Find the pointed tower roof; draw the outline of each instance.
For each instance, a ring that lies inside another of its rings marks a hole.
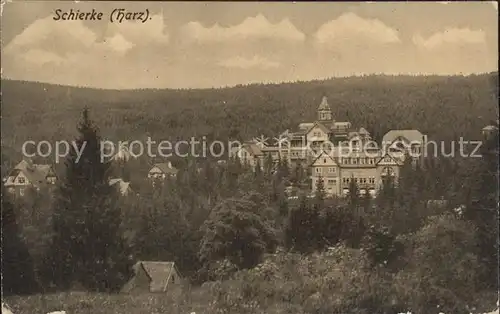
[[[318,110],[330,110],[330,107],[327,101],[327,97],[325,96],[323,96],[322,100],[318,108]]]

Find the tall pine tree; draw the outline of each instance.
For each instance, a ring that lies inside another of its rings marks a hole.
[[[29,294],[35,292],[38,288],[35,275],[33,261],[26,245],[22,240],[13,204],[8,200],[6,194],[2,192],[2,219],[1,221],[2,229],[2,289],[4,295],[20,294]]]
[[[326,193],[324,184],[324,180],[322,176],[320,175],[317,179],[315,190],[315,206],[319,208],[317,209],[321,209],[324,204],[324,200],[326,197]]]
[[[105,161],[101,161],[101,142],[96,128],[89,118],[89,110],[85,109],[78,129],[80,136],[75,142],[76,150],[72,148],[66,162],[66,173],[59,186],[58,197],[54,210],[53,219],[54,234],[50,257],[54,283],[60,288],[66,289],[71,288],[74,284],[91,291],[111,291],[119,289],[131,274],[131,261],[128,247],[121,231],[121,211],[117,204],[118,191],[109,186],[110,164]]]
[[[351,177],[351,179],[349,182],[349,191],[347,197],[348,195],[348,204],[351,211],[357,213],[358,210],[360,205],[360,198],[359,189],[357,184],[354,179],[354,177]]]
[[[482,266],[482,273],[479,277],[479,282],[482,288],[495,288],[498,283],[498,217],[498,206],[499,202],[498,185],[498,159],[499,155],[498,140],[498,131],[484,139],[481,149],[481,158],[478,158],[478,164],[475,170],[475,176],[470,178],[468,184],[469,188],[465,214],[466,218],[473,222],[477,228],[478,248],[478,253]]]
[[[320,211],[316,206],[310,206],[307,196],[303,195],[300,198],[300,202],[298,207],[290,210],[285,227],[285,245],[288,249],[299,252],[308,253],[313,252],[323,245],[321,228]]]
[[[269,178],[271,175],[274,167],[274,163],[271,154],[266,154],[264,160],[264,173],[267,178]]]

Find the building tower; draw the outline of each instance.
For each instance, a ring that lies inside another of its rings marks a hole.
[[[325,96],[323,96],[322,100],[318,108],[318,121],[323,122],[331,122],[332,120],[332,112],[329,105],[327,101],[327,97]]]

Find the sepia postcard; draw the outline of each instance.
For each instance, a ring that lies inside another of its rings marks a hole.
[[[2,314],[334,314],[499,314],[499,158],[498,1],[385,2],[131,1],[89,1],[1,0],[1,44]]]

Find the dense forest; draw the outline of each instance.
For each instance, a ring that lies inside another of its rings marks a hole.
[[[4,248],[2,263],[8,295],[72,290],[107,293],[117,292],[131,275],[131,266],[135,260],[174,260],[181,272],[197,290],[185,290],[175,302],[160,301],[157,311],[183,313],[195,310],[194,300],[201,295],[207,300],[198,302],[202,309],[211,313],[397,313],[410,310],[414,313],[470,313],[472,308],[494,305],[498,281],[498,133],[482,143],[481,158],[427,158],[421,166],[403,165],[399,181],[385,181],[376,199],[361,195],[353,182],[345,199],[326,198],[321,180],[313,199],[301,195],[296,201],[286,198],[285,187],[290,181],[302,183],[305,169],[280,162],[274,172],[268,164],[252,169],[235,159],[221,165],[208,160],[189,158],[176,161],[180,166],[177,176],[153,187],[145,178],[145,171],[135,175],[134,186],[139,194],[122,197],[106,185],[113,165],[99,163],[99,139],[143,139],[144,135],[164,139],[205,135],[221,138],[245,138],[264,133],[275,133],[303,121],[313,120],[320,96],[327,95],[338,120],[349,119],[354,124],[363,125],[378,137],[391,128],[416,128],[434,138],[449,140],[459,137],[480,138],[481,128],[497,118],[497,74],[468,77],[371,77],[291,84],[237,87],[229,89],[189,91],[100,91],[18,82],[5,82],[2,103],[2,147],[3,167],[14,162],[23,140],[77,139],[78,147],[84,142],[91,143],[78,163],[73,150],[63,165],[55,194],[33,190],[23,199],[2,198],[2,240],[13,244]],[[128,172],[148,164],[148,160],[135,160],[124,166]],[[440,205],[429,205],[428,200],[447,199]],[[84,311],[99,305],[87,304]]]
[[[449,77],[373,76],[333,79],[321,81],[241,86],[230,88],[195,90],[99,90],[6,80],[2,80],[2,146],[4,155],[19,160],[22,143],[27,140],[41,141],[71,140],[76,134],[74,126],[82,109],[89,107],[104,137],[115,142],[121,140],[144,140],[149,136],[154,140],[173,140],[204,136],[223,141],[229,139],[246,140],[259,135],[275,136],[287,129],[295,129],[300,122],[314,121],[322,96],[326,95],[337,121],[351,121],[354,126],[366,128],[378,142],[389,129],[417,129],[431,138],[446,141],[457,139],[461,136],[469,140],[478,138],[480,129],[498,117],[498,73],[464,77],[460,76]]]

